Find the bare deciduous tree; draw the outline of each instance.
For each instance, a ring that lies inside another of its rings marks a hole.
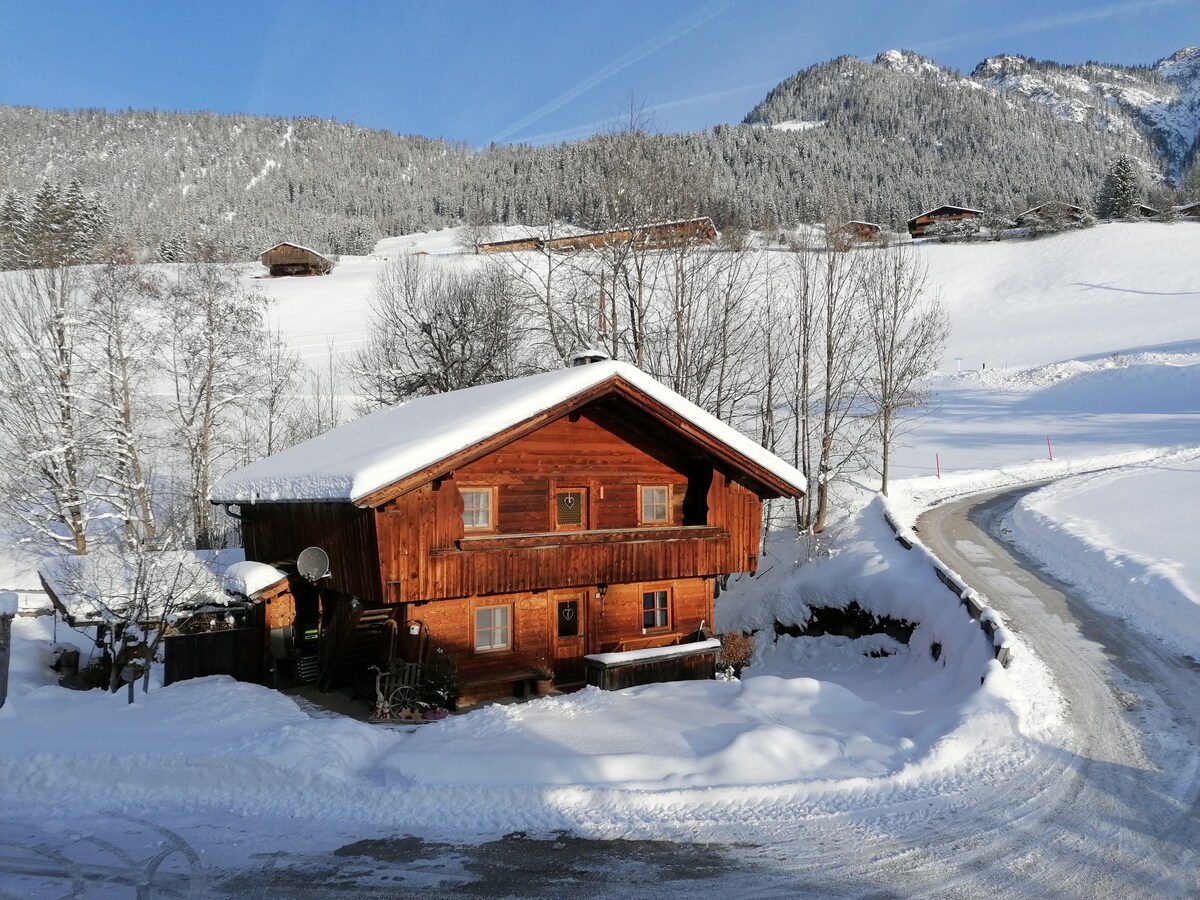
[[[79,271],[68,266],[28,270],[3,277],[0,287],[0,419],[0,461],[12,510],[34,537],[78,554],[87,552],[89,525],[97,512],[98,498],[94,489],[95,435],[79,356],[80,322]]]
[[[183,500],[195,546],[203,548],[218,544],[217,513],[208,501],[209,488],[235,450],[235,413],[246,411],[263,377],[263,357],[271,339],[264,320],[268,301],[262,293],[243,286],[235,270],[215,265],[194,264],[185,268],[168,293],[165,315],[166,337],[163,347],[169,391],[165,410],[175,448],[182,458],[186,482]]]
[[[373,288],[368,342],[352,362],[352,372],[370,407],[393,404],[411,397],[434,394],[501,380],[532,371],[522,333],[522,316],[513,296],[510,273],[498,265],[488,265],[472,272],[442,269],[409,255],[390,263],[381,272]]]
[[[127,546],[156,541],[156,515],[152,477],[154,445],[151,435],[151,385],[159,359],[158,348],[162,335],[153,302],[162,296],[163,281],[142,267],[120,265],[110,262],[93,269],[88,279],[88,296],[82,311],[83,330],[87,341],[87,363],[96,375],[89,383],[96,417],[98,445],[104,449],[97,466],[98,487],[108,508],[105,514],[117,522],[118,539]]]
[[[879,443],[881,492],[887,495],[891,450],[903,429],[911,426],[912,420],[902,418],[903,411],[920,408],[927,402],[921,383],[935,370],[945,348],[949,330],[948,316],[938,298],[929,289],[926,266],[908,248],[894,247],[866,255],[861,278],[870,342],[868,357],[870,365],[864,379],[865,395],[873,410],[874,429]]]
[[[115,691],[122,685],[122,667],[138,660],[143,693],[148,692],[151,667],[162,641],[176,617],[184,611],[205,603],[221,604],[225,597],[222,586],[192,551],[181,549],[179,534],[160,531],[156,547],[145,541],[96,545],[84,556],[62,556],[49,561],[42,567],[43,577],[51,584],[58,597],[80,619],[101,622],[93,637],[109,667],[109,690]],[[130,682],[129,703],[133,702],[132,678]]]

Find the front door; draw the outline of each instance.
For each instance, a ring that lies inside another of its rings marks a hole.
[[[556,683],[561,685],[585,681],[585,666],[583,657],[587,651],[588,601],[589,593],[585,591],[566,593],[558,593],[551,595],[553,617],[551,638],[554,651],[553,667]]]

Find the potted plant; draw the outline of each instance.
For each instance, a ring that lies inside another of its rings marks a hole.
[[[554,672],[543,663],[539,663],[532,668],[533,675],[535,682],[535,694],[540,697],[548,695],[553,689]]]

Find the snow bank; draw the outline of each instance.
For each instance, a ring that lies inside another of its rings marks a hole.
[[[1006,521],[1014,543],[1039,560],[1056,576],[1078,587],[1091,603],[1185,653],[1200,659],[1200,529],[1195,512],[1200,506],[1200,453],[1193,451],[1164,458],[1151,465],[1135,466],[1066,479],[1027,496],[1014,509]]]

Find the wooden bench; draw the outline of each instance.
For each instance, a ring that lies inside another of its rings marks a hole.
[[[472,705],[476,703],[507,696],[528,696],[530,684],[536,677],[532,669],[518,669],[503,672],[491,673],[475,678],[465,680],[460,683],[459,707]]]

